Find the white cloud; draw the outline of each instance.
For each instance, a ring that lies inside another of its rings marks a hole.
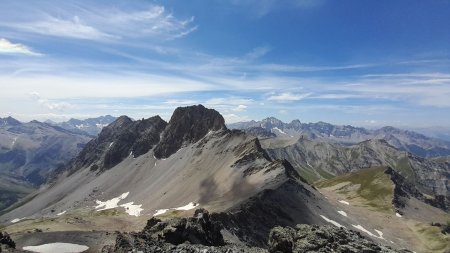
[[[71,103],[63,102],[53,102],[41,97],[38,92],[31,92],[29,94],[32,99],[38,102],[39,105],[44,108],[53,111],[64,111],[64,110],[73,108],[73,105],[69,104]]]
[[[4,38],[0,38],[0,54],[22,54],[34,56],[38,56],[42,55],[36,52],[35,52],[30,48],[22,44],[17,43],[15,44]]]
[[[281,101],[279,102],[288,101],[298,101],[303,99],[306,98],[311,95],[311,93],[297,94],[296,94],[289,92],[285,92],[277,95],[273,95],[269,97],[268,96],[268,100]]]
[[[122,10],[117,8],[101,6],[94,3],[75,8],[69,4],[62,4],[56,13],[53,9],[41,6],[35,6],[40,12],[34,11],[27,21],[8,20],[8,22],[0,22],[0,26],[16,30],[37,34],[60,37],[100,41],[104,42],[122,40],[128,40],[136,38],[152,38],[160,40],[169,40],[179,38],[187,35],[198,28],[193,24],[194,20],[193,16],[186,19],[178,19],[171,13],[167,12],[163,6],[157,5],[138,6],[133,9]]]
[[[249,119],[249,117],[247,116],[241,116],[234,114],[223,114],[223,116],[225,120],[226,124],[230,124],[243,121],[248,121]]]
[[[200,103],[194,100],[184,100],[174,99],[170,99],[164,102],[166,104],[179,106],[177,105],[192,105]]]
[[[239,105],[231,110],[234,110],[232,111],[240,112],[244,111],[249,107],[245,105],[240,104],[242,105]]]
[[[83,39],[94,40],[107,40],[115,38],[115,36],[102,32],[99,30],[82,22],[78,16],[74,16],[71,20],[69,19],[63,19],[52,17],[48,17],[47,19],[26,23],[20,23],[10,25],[14,28],[25,31],[40,34],[59,37],[63,37]]]

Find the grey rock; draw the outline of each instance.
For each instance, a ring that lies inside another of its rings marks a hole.
[[[202,105],[195,105],[197,106],[180,107],[175,110],[168,124],[167,128],[163,132],[161,140],[155,148],[154,153],[157,158],[167,158],[181,148],[184,143],[195,143],[203,137],[210,131],[214,131],[226,129],[223,117],[215,110],[206,108]]]

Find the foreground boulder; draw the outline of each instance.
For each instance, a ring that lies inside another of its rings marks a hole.
[[[163,221],[156,218],[150,219],[142,232],[125,234],[119,233],[114,246],[107,246],[103,248],[103,252],[181,252],[230,253],[234,252],[265,253],[289,253],[294,252],[298,253],[309,252],[344,252],[348,253],[359,252],[371,253],[380,252],[388,253],[403,252],[411,252],[407,250],[395,250],[385,246],[381,246],[365,238],[358,232],[350,231],[344,228],[339,228],[331,226],[321,226],[301,224],[294,228],[288,227],[275,227],[270,232],[268,243],[268,249],[257,247],[251,247],[243,243],[229,243],[224,240],[223,233],[231,233],[232,231],[223,227],[216,214],[209,214],[205,209],[198,209],[192,218],[174,218]]]
[[[16,247],[15,243],[5,231],[5,233],[1,232],[0,233],[0,252],[10,252],[14,251],[15,247]]]
[[[394,250],[388,247],[382,246],[368,240],[358,232],[350,231],[346,229],[333,226],[323,226],[300,224],[294,228],[288,227],[276,227],[271,230],[268,244],[269,248],[269,252],[285,253],[298,252],[343,252],[352,253],[363,252],[367,253],[386,252],[411,252],[407,250]]]

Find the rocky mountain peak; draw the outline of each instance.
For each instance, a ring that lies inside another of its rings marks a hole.
[[[159,142],[161,133],[165,128],[167,123],[158,116],[151,117],[151,118],[134,121],[126,116],[121,116],[108,126],[104,127],[98,137],[89,142],[77,158],[74,167],[75,169],[96,163],[93,168],[107,169],[111,168],[129,156],[137,157],[147,152],[155,146]]]
[[[14,126],[22,124],[17,120],[13,118],[10,116],[9,116],[5,118],[0,118],[0,125],[5,125]]]
[[[208,109],[201,105],[193,105],[195,106],[180,107],[175,110],[167,126],[162,135],[161,141],[155,148],[155,156],[158,158],[164,158],[168,157],[182,147],[183,143],[193,143],[199,140],[203,137],[210,131],[215,131],[223,129],[226,129],[224,118],[220,114],[220,113],[212,109]]]

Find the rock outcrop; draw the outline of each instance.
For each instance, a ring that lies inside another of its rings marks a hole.
[[[322,226],[301,224],[294,227],[275,227],[270,232],[267,244],[269,248],[253,247],[240,243],[226,243],[222,233],[230,228],[223,227],[220,218],[221,214],[209,214],[205,209],[198,209],[193,218],[175,218],[164,221],[153,218],[149,221],[142,232],[126,234],[118,233],[115,246],[107,246],[103,248],[103,253],[118,252],[203,252],[217,253],[221,252],[278,253],[288,253],[295,252],[299,253],[314,252],[347,252],[351,253],[364,252],[370,253],[381,252],[387,253],[402,252],[411,252],[407,250],[395,250],[385,246],[381,246],[365,238],[360,233],[332,226]]]
[[[243,130],[247,133],[251,135],[255,136],[259,138],[271,138],[276,137],[276,134],[272,133],[274,132],[269,131],[264,128],[260,127],[250,127],[250,128]]]
[[[294,227],[276,227],[271,230],[269,237],[268,248],[270,252],[284,253],[299,252],[340,252],[357,253],[362,252],[373,253],[382,252],[386,253],[391,252],[412,252],[407,250],[402,250],[398,251],[385,246],[378,245],[362,236],[359,232],[350,231],[346,229],[328,225],[322,226],[301,224]]]
[[[15,242],[13,241],[7,233],[0,232],[0,252],[9,252],[14,250],[16,246]]]
[[[90,141],[80,153],[70,166],[72,171],[89,165],[94,170],[100,169],[101,170],[111,168],[119,163],[124,159],[129,156],[137,157],[147,152],[157,144],[160,140],[160,134],[166,128],[167,123],[158,116],[151,117],[151,118],[134,121],[126,116],[121,116],[108,126],[104,127],[98,137]]]
[[[156,158],[167,158],[181,148],[184,143],[195,143],[203,137],[210,131],[215,131],[223,129],[226,129],[224,118],[215,110],[206,108],[202,105],[195,105],[197,106],[180,107],[175,110],[167,126],[162,135],[161,140],[155,148],[154,153]]]

